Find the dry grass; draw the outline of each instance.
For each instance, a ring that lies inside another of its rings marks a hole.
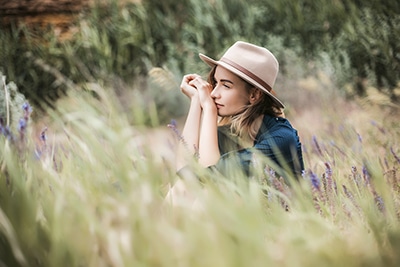
[[[246,178],[235,181],[223,179],[212,179],[203,184],[187,182],[187,192],[198,200],[196,210],[190,202],[174,207],[165,204],[164,199],[168,185],[176,180],[173,166],[175,141],[168,127],[152,128],[130,124],[118,104],[117,97],[97,86],[97,100],[77,91],[58,103],[59,112],[35,122],[34,137],[46,126],[48,149],[39,160],[27,157],[20,163],[12,157],[12,153],[2,154],[2,182],[11,181],[12,187],[3,187],[1,193],[5,198],[1,199],[5,217],[0,218],[0,225],[12,225],[11,229],[6,228],[6,238],[12,245],[8,258],[0,252],[3,261],[7,266],[16,261],[16,266],[34,266],[38,262],[43,266],[233,266],[262,266],[269,265],[292,266],[350,266],[396,266],[400,260],[397,256],[399,229],[396,211],[400,210],[400,202],[396,193],[398,182],[398,166],[389,148],[399,155],[398,132],[395,128],[398,123],[394,116],[390,117],[385,109],[376,106],[367,110],[354,102],[345,101],[339,97],[331,99],[327,107],[320,102],[311,102],[299,111],[291,107],[288,116],[294,126],[299,129],[304,146],[308,175],[290,189],[280,180],[265,174],[263,188],[269,194],[264,196],[259,183],[253,181],[248,183]],[[372,180],[363,180],[365,159],[369,161]],[[317,189],[310,184],[313,172],[320,181],[321,187]],[[368,123],[384,115],[387,120]],[[321,153],[317,151],[313,136],[317,138]],[[306,87],[316,83],[308,81],[300,83]],[[318,100],[318,90],[313,90],[313,97]],[[31,140],[28,148],[39,142]],[[387,166],[378,166],[387,159]],[[327,162],[332,172],[327,172]]]

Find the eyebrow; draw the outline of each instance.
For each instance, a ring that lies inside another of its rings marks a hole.
[[[221,79],[220,82],[227,82],[233,84],[234,84],[231,80],[225,79]],[[217,81],[216,77],[213,78]]]

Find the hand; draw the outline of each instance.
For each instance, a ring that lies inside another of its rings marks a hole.
[[[212,89],[213,91],[212,85],[205,81],[199,76],[189,82],[189,86],[190,85],[194,86],[197,89],[201,106],[204,109],[209,109],[213,111],[217,111],[217,109],[214,100],[211,96]]]
[[[198,92],[195,86],[194,86],[190,84],[194,79],[199,78],[200,78],[200,76],[196,74],[188,74],[183,77],[180,87],[182,93],[183,93],[191,99],[198,96]]]

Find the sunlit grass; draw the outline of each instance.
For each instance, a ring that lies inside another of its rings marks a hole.
[[[319,119],[329,118],[329,125],[324,125],[313,132],[313,120],[303,121],[301,116],[292,118],[292,123],[304,129],[303,142],[307,170],[304,177],[290,186],[267,170],[258,177],[235,180],[215,176],[205,180],[203,184],[187,180],[187,195],[173,206],[165,198],[169,185],[177,180],[173,166],[175,141],[174,134],[167,127],[157,130],[138,125],[133,126],[119,106],[115,96],[97,86],[96,99],[84,92],[71,91],[70,96],[59,102],[57,111],[49,111],[48,118],[30,123],[29,128],[33,128],[22,150],[11,141],[1,136],[1,168],[0,259],[7,266],[275,266],[396,266],[400,260],[397,252],[400,247],[399,204],[399,165],[398,122],[389,120],[371,122],[364,117],[365,110],[354,106],[351,111],[352,121],[343,120],[349,113],[348,104],[338,101],[341,109],[324,109],[316,105]],[[45,123],[47,127],[44,139],[37,138]],[[41,151],[40,158],[36,152]]]

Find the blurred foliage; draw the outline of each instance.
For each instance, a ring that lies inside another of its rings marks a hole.
[[[6,77],[0,71],[0,121],[1,119],[0,125],[7,126],[11,129],[15,128],[18,124],[18,120],[23,117],[23,112],[22,107],[26,100],[24,95],[19,92],[16,83],[12,82],[7,83]]]
[[[398,6],[391,9],[384,9],[373,6],[369,8],[365,7],[358,11],[356,15],[352,16],[349,23],[345,27],[342,34],[337,38],[333,44],[345,51],[349,59],[352,72],[354,76],[349,78],[356,79],[356,87],[358,95],[365,95],[365,89],[362,84],[362,79],[369,79],[375,86],[381,90],[387,89],[391,92],[397,86],[400,75],[400,44],[398,39],[400,35],[400,2]],[[396,100],[394,94],[391,94],[393,100]]]
[[[0,71],[19,85],[21,91],[38,106],[54,106],[54,101],[64,95],[72,85],[90,82],[97,82],[101,84],[113,84],[115,79],[119,79],[126,83],[125,87],[131,91],[133,86],[142,92],[149,85],[133,83],[139,79],[146,80],[149,72],[153,67],[163,67],[179,76],[185,72],[206,69],[196,56],[199,51],[214,57],[218,56],[235,41],[240,39],[271,48],[280,60],[283,72],[287,63],[284,55],[288,49],[295,52],[306,62],[310,60],[319,61],[322,55],[324,60],[334,67],[334,74],[341,88],[344,84],[351,83],[356,85],[358,95],[366,94],[365,79],[395,99],[394,90],[400,77],[400,4],[396,1],[356,1],[298,0],[294,1],[238,0],[227,1],[219,0],[198,1],[192,0],[147,0],[136,2],[126,1],[122,2],[110,0],[104,1],[90,9],[83,12],[74,25],[80,30],[69,40],[60,43],[51,31],[46,33],[31,28],[14,26],[7,30],[0,32]]]

